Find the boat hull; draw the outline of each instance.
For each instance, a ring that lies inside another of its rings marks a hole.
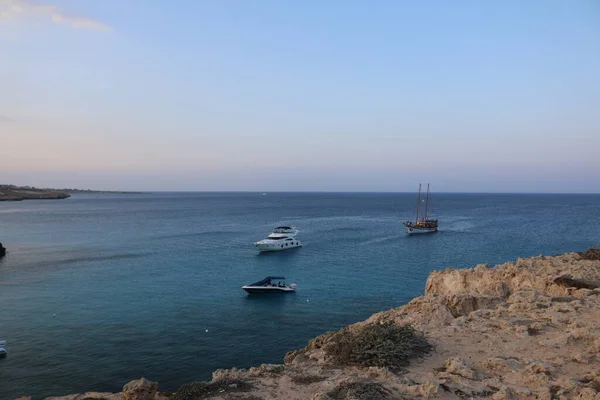
[[[416,226],[416,225],[409,222],[403,222],[403,224],[407,230],[407,234],[416,234],[429,233],[433,233],[438,231],[438,227],[436,226],[432,227]]]
[[[295,248],[302,247],[302,243],[297,240],[286,242],[283,243],[275,241],[263,241],[255,243],[255,247],[261,252],[271,252],[287,250]]]
[[[434,233],[438,231],[438,229],[436,228],[421,228],[411,227],[406,227],[407,233],[408,234],[417,234],[430,233]]]
[[[266,294],[287,293],[291,293],[295,292],[295,290],[288,287],[254,287],[244,286],[241,288],[247,292],[247,293],[256,294]]]

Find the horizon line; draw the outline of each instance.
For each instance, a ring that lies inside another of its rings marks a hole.
[[[416,194],[416,191],[340,191],[306,190],[242,190],[107,190],[85,189],[76,189],[84,191],[89,190],[93,192],[132,193],[148,194],[155,193],[233,193],[284,194],[288,193],[295,194],[324,194],[322,193],[334,194]],[[430,193],[445,194],[536,194],[559,195],[600,195],[600,192],[513,192],[509,191],[505,192],[480,192],[476,191],[472,192],[458,191],[439,191]],[[74,193],[77,194],[86,194],[84,193]]]

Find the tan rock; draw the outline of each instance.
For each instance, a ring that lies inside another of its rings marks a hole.
[[[270,374],[281,374],[285,370],[285,366],[280,364],[263,364],[258,367],[253,367],[248,370],[249,374],[253,376],[262,376]]]
[[[453,358],[446,360],[445,364],[446,372],[464,377],[465,378],[473,380],[477,379],[477,374],[470,368],[466,365],[464,360],[458,357],[453,357]]]
[[[122,400],[154,400],[158,389],[158,383],[150,381],[144,378],[140,378],[140,379],[132,381],[126,384],[123,388],[122,396]]]
[[[531,363],[526,366],[526,371],[537,374],[538,373],[550,374],[555,371],[555,369],[551,364],[539,361],[536,361]]]
[[[498,391],[491,396],[492,400],[513,400],[514,398],[513,392],[510,388],[505,385],[502,385]]]
[[[574,396],[574,400],[600,400],[600,393],[599,393],[592,389],[588,388],[583,388],[575,398]]]
[[[524,367],[522,363],[515,359],[510,358],[506,359],[501,357],[492,357],[487,359],[485,364],[489,369],[503,371],[518,371],[523,369]]]

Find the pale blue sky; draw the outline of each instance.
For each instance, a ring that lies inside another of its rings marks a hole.
[[[0,0],[0,183],[141,190],[282,190],[413,191],[420,181],[429,181],[437,191],[499,191],[600,192],[600,11],[600,3],[594,0],[422,1],[381,0],[373,1],[84,0]]]

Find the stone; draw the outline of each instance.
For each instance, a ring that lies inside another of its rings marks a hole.
[[[505,385],[502,385],[497,392],[492,395],[491,399],[494,400],[511,400],[514,398],[513,393],[511,389]]]
[[[275,375],[283,373],[285,369],[285,366],[280,364],[263,364],[258,367],[253,367],[248,370],[249,373],[254,376],[260,376],[272,374],[276,374]]]
[[[462,294],[451,295],[445,296],[446,306],[449,309],[453,316],[458,317],[468,315],[472,312],[481,309],[494,309],[496,306],[505,302],[504,298],[495,296]]]
[[[531,373],[537,374],[538,373],[551,374],[555,369],[551,364],[539,361],[534,361],[526,366],[526,370]]]
[[[511,358],[492,357],[487,359],[485,363],[486,367],[494,370],[505,371],[518,371],[524,368],[522,363],[515,359]]]
[[[470,368],[465,364],[465,361],[458,357],[454,357],[446,360],[445,364],[446,372],[460,376],[468,379],[475,380],[477,379],[477,374]]]
[[[128,383],[123,387],[122,400],[154,400],[158,389],[158,383],[150,381],[144,378],[140,378],[142,379],[135,380]]]
[[[599,400],[600,398],[600,393],[599,393],[592,389],[588,388],[585,388],[581,390],[577,396],[572,399],[577,400]]]
[[[569,274],[565,274],[567,275],[562,275],[554,279],[554,283],[564,287],[574,288],[579,289],[588,289],[592,290],[600,287],[600,281],[592,280],[579,279],[573,278],[573,276]]]

